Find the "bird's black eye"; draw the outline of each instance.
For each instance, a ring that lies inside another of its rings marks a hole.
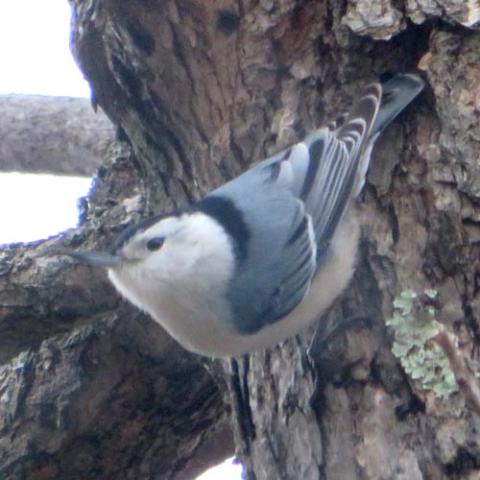
[[[146,245],[148,250],[150,251],[154,251],[159,250],[162,246],[166,238],[162,237],[155,237],[148,240],[148,241]]]

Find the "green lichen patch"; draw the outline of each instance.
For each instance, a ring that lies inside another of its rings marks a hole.
[[[432,390],[437,397],[445,398],[459,390],[457,385],[447,357],[443,351],[433,340],[443,326],[436,319],[436,309],[427,302],[421,302],[415,292],[411,290],[405,290],[395,298],[393,316],[385,323],[394,330],[394,340],[392,351],[399,360],[406,373],[422,390]],[[435,300],[436,294],[435,290],[428,289],[423,292],[428,299]]]

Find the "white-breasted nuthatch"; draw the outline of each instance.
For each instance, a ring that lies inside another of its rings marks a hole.
[[[236,356],[274,345],[297,333],[320,316],[346,287],[353,274],[359,234],[359,227],[350,207],[363,186],[373,144],[383,129],[423,88],[423,81],[415,75],[404,74],[395,76],[385,83],[371,84],[354,104],[350,112],[328,126],[314,131],[302,141],[261,162],[192,205],[174,212],[149,218],[122,232],[110,252],[70,252],[71,256],[82,261],[107,268],[109,278],[120,293],[139,308],[147,312],[187,349],[208,356]]]

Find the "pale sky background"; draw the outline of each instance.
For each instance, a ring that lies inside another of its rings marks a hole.
[[[89,87],[75,63],[70,52],[69,45],[70,9],[67,0],[0,0],[0,94],[15,93],[81,97],[90,98]],[[0,173],[0,243],[26,242],[48,237],[76,225],[78,217],[77,204],[78,198],[88,192],[91,179],[15,173]],[[233,466],[231,459],[202,475],[198,480],[236,480],[241,478],[241,466]]]
[[[0,0],[0,94],[18,93],[62,96],[89,97],[90,89],[74,61],[69,48],[70,8],[67,0]],[[0,231],[0,243],[25,242],[47,237],[76,225],[78,216],[76,205],[78,197],[86,194],[90,183],[89,179],[58,177],[50,175],[0,174],[0,217],[2,224]]]
[[[0,0],[0,58],[1,62],[0,93],[26,93],[61,96],[90,97],[90,90],[72,57],[69,47],[70,8],[67,0]]]

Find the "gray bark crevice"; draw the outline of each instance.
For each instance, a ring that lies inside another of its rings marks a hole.
[[[376,9],[362,10],[365,1],[319,2],[286,0],[253,2],[171,0],[164,2],[98,0],[94,2],[70,0],[74,12],[73,39],[77,60],[91,83],[97,103],[125,133],[132,145],[116,144],[98,173],[95,187],[84,206],[82,227],[59,238],[38,244],[3,250],[0,268],[0,324],[6,389],[11,392],[15,423],[22,424],[26,417],[15,404],[29,404],[39,420],[25,430],[37,443],[43,420],[33,399],[45,384],[26,379],[20,392],[15,391],[15,359],[28,359],[31,371],[39,372],[45,346],[53,342],[65,361],[66,379],[74,384],[79,370],[68,369],[67,336],[102,327],[109,333],[95,336],[99,363],[88,362],[92,382],[113,368],[112,377],[96,397],[95,436],[85,412],[80,436],[67,425],[47,446],[9,460],[10,478],[55,478],[56,471],[68,476],[68,464],[57,465],[65,452],[84,451],[83,461],[70,464],[86,478],[162,478],[183,478],[206,436],[223,424],[228,408],[220,399],[220,390],[230,404],[236,447],[249,478],[322,479],[446,478],[469,479],[478,474],[480,448],[478,420],[460,392],[442,400],[407,375],[393,354],[385,320],[392,315],[394,297],[406,290],[436,289],[438,319],[459,337],[459,351],[477,361],[479,304],[478,122],[479,32],[464,27],[474,18],[457,1],[378,2],[381,9],[398,19],[389,25],[379,22]],[[346,318],[361,317],[369,319],[320,343],[313,366],[306,354],[314,329],[240,363],[237,376],[222,363],[202,361],[213,375],[200,368],[200,359],[183,351],[155,325],[122,303],[100,273],[45,254],[55,245],[79,247],[104,246],[126,225],[153,211],[164,211],[200,195],[345,109],[362,86],[385,72],[414,71],[418,65],[427,80],[426,92],[392,125],[378,144],[358,211],[364,223],[358,270],[350,287],[322,321],[320,330],[331,331]],[[140,434],[110,436],[111,431],[136,431],[125,417],[111,418],[107,402],[133,374],[140,379],[140,392],[150,392],[159,368],[164,380],[144,404],[141,394],[128,413],[157,421]],[[79,386],[80,404],[61,396],[61,389],[51,387],[52,411],[71,411],[88,404],[90,382]],[[116,470],[114,444],[120,438],[125,460]],[[183,384],[192,381],[197,387],[190,398]],[[111,363],[119,351],[126,355],[117,366]],[[72,352],[90,351],[81,340]],[[366,28],[354,31],[356,15]],[[157,401],[171,408],[156,410]]]

